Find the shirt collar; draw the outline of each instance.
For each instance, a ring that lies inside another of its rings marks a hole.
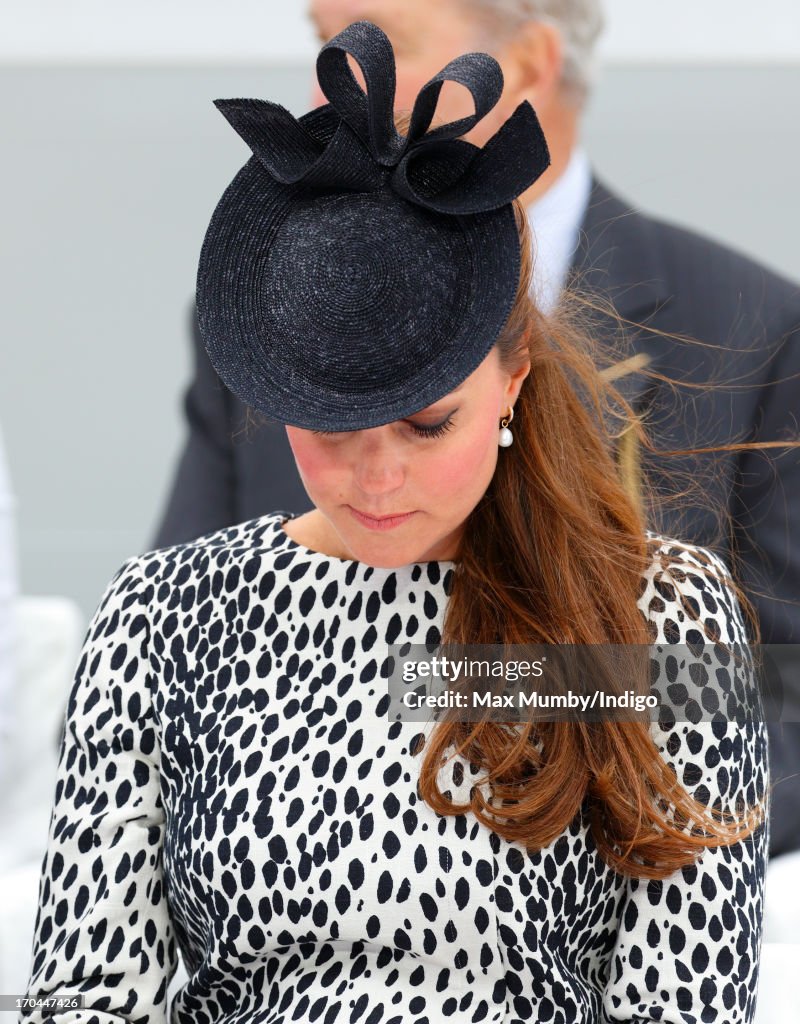
[[[545,313],[551,312],[556,306],[578,245],[580,228],[587,210],[592,186],[592,172],[587,154],[581,146],[576,146],[563,173],[549,189],[528,208],[528,215],[534,238],[533,296],[539,307]]]

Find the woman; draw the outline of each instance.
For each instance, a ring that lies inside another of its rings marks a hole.
[[[745,644],[746,634],[730,577],[713,555],[647,534],[616,473],[611,434],[597,427],[626,413],[574,340],[530,307],[526,219],[512,201],[548,166],[546,146],[531,108],[524,104],[481,151],[460,139],[495,103],[501,87],[497,66],[483,54],[455,60],[421,92],[402,137],[392,121],[393,57],[387,40],[373,25],[358,22],[322,48],[317,73],[331,104],[296,120],[276,105],[241,99],[218,106],[255,153],[225,193],[209,226],[198,273],[198,309],[211,360],[226,383],[250,406],[283,421],[315,511],[296,518],[281,512],[127,562],[112,582],[91,625],[73,689],[41,889],[29,996],[83,993],[85,1010],[59,1010],[58,1021],[162,1021],[179,946],[190,976],[170,1011],[174,1021],[529,1021],[750,1021],[754,1011],[766,837],[758,815],[766,788],[765,733],[761,724],[543,723],[518,730],[450,721],[428,730],[387,719],[386,645],[402,642]],[[430,129],[440,87],[449,78],[471,90],[475,117]],[[347,67],[348,53],[361,65],[366,95]],[[686,674],[687,697],[702,698],[702,683]]]

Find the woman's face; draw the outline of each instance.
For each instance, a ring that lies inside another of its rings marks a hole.
[[[514,403],[529,366],[512,375],[502,371],[495,347],[481,364],[455,391],[407,418],[369,429],[325,434],[291,426],[285,427],[306,492],[325,520],[325,551],[377,567],[392,568],[412,562],[455,559],[465,520],[487,489],[502,451],[497,447],[501,419]],[[404,516],[379,525],[371,517]]]

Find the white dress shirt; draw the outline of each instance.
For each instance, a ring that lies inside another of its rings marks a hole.
[[[591,166],[585,150],[578,146],[574,150],[563,173],[547,191],[528,208],[528,215],[534,238],[533,294],[539,308],[547,314],[555,307],[565,282],[578,245],[580,228],[588,206],[592,182]]]

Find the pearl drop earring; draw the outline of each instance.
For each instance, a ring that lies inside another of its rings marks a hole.
[[[501,428],[498,441],[499,446],[506,448],[510,446],[513,442],[513,435],[508,425],[513,419],[514,414],[513,407],[509,407],[509,413],[501,421]]]

